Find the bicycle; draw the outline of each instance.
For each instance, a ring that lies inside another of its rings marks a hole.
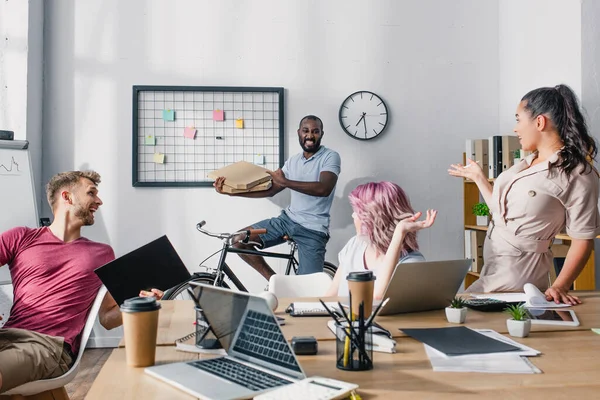
[[[220,239],[223,243],[222,248],[208,257],[200,263],[200,267],[205,268],[206,271],[193,273],[191,278],[184,282],[164,292],[163,300],[169,300],[191,298],[187,290],[191,281],[208,285],[226,288],[230,288],[229,283],[225,281],[225,277],[240,291],[249,292],[225,261],[226,257],[230,253],[256,255],[267,257],[284,259],[288,260],[285,272],[286,276],[290,274],[293,269],[295,275],[298,269],[298,261],[295,256],[297,248],[297,244],[292,238],[284,237],[284,238],[290,246],[290,253],[281,253],[269,252],[256,249],[246,249],[233,247],[236,243],[241,242],[246,244],[261,245],[258,243],[249,241],[250,236],[255,233],[258,234],[266,233],[266,229],[245,230],[232,233],[216,233],[208,231],[202,228],[207,222],[201,221],[196,225],[196,229],[200,232],[208,236]],[[324,261],[323,271],[333,279],[338,268],[334,264]],[[216,267],[213,268],[201,265],[206,261],[220,252],[220,257]]]

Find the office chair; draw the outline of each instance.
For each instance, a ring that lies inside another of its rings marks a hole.
[[[274,294],[277,298],[288,297],[314,297],[323,296],[326,292],[331,284],[332,280],[328,274],[322,272],[303,275],[290,275],[276,274],[272,276],[269,281],[269,291]]]
[[[72,367],[63,375],[59,377],[49,379],[45,379],[27,383],[12,389],[2,394],[4,396],[14,396],[19,399],[23,396],[31,396],[41,394],[46,394],[42,392],[50,392],[44,398],[59,400],[68,400],[69,398],[64,386],[73,380],[77,373],[80,365],[80,362],[97,316],[103,299],[107,291],[106,287],[102,286],[98,292],[92,307],[89,312],[81,337],[81,341],[77,357]]]

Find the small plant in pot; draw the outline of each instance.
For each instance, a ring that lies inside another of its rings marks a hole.
[[[472,211],[475,216],[476,214],[476,224],[479,225],[487,226],[489,223],[489,218],[490,214],[489,212],[489,208],[486,203],[481,202],[476,204],[472,207]]]
[[[517,305],[509,305],[504,311],[509,314],[511,318],[507,320],[507,327],[510,335],[516,337],[528,337],[531,327],[531,321],[529,318],[529,314],[527,309],[524,303]]]
[[[451,301],[450,306],[446,307],[445,311],[448,322],[453,323],[464,323],[465,319],[466,319],[467,309],[465,306],[465,301],[460,297],[456,297]]]

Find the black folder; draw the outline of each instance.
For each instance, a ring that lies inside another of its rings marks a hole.
[[[139,296],[140,290],[148,290],[155,288],[165,290],[187,281],[192,277],[168,239],[165,235],[96,269],[95,272],[118,304],[121,305],[125,299]]]
[[[454,356],[472,354],[479,354],[516,351],[522,350],[517,347],[486,336],[466,327],[450,327],[448,328],[408,329],[400,329],[406,334],[417,340],[422,342],[449,356]]]

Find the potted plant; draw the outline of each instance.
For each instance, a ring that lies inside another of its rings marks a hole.
[[[476,224],[478,225],[487,226],[489,223],[489,208],[486,203],[481,202],[476,204],[472,207],[472,211],[475,216],[476,214]]]
[[[510,305],[504,310],[512,317],[509,319],[507,319],[507,327],[510,335],[516,337],[527,337],[529,334],[531,326],[531,321],[529,318],[529,314],[526,308],[524,303],[517,305]]]
[[[467,312],[467,308],[465,306],[465,301],[460,297],[456,297],[450,302],[450,306],[446,307],[445,311],[448,322],[453,323],[464,323],[466,316]]]

